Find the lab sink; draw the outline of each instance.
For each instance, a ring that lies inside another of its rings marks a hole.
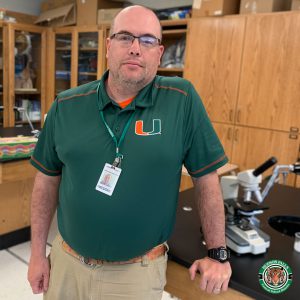
[[[300,232],[300,217],[298,216],[274,216],[269,218],[268,222],[271,227],[281,233],[290,236],[294,236],[296,232]]]

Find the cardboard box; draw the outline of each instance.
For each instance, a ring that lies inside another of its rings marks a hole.
[[[75,4],[70,4],[68,5],[56,8],[46,11],[42,13],[41,14],[35,22],[35,24],[48,26],[59,27],[65,26],[72,25],[76,24],[76,8]]]
[[[48,1],[43,1],[40,6],[41,10],[41,12],[43,12],[54,9],[55,8],[63,6],[70,4],[75,4],[76,2],[76,0],[46,0]]]
[[[216,16],[217,16],[233,14],[238,14],[239,10],[239,6],[240,0],[194,0],[193,3],[192,17]]]
[[[123,8],[117,8],[113,9],[99,9],[98,11],[98,15],[97,24],[100,25],[104,24],[106,25],[111,23],[113,19],[122,9]]]
[[[291,10],[300,10],[300,0],[292,0],[291,6]]]
[[[78,26],[87,25],[96,25],[97,23],[98,11],[99,9],[118,8],[123,7],[123,2],[117,2],[109,0],[77,0],[77,24]]]
[[[240,7],[240,14],[257,13],[265,13],[269,12],[282,11],[289,10],[290,1],[286,0],[241,0]]]

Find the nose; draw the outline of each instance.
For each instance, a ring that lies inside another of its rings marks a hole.
[[[141,50],[139,42],[140,41],[136,38],[135,38],[132,43],[132,44],[129,49],[130,53],[130,55],[139,56],[141,55]]]

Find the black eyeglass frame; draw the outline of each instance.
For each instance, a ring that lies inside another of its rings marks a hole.
[[[119,33],[115,33],[110,36],[110,39],[114,39],[116,36],[121,34],[129,36],[133,38],[131,42],[132,42],[132,45],[135,39],[138,39],[140,45],[141,41],[140,38],[150,38],[148,37],[155,39],[157,42],[158,43],[152,46],[162,45],[161,44],[161,39],[158,38],[152,35],[148,34],[143,35],[139,36],[136,36],[128,32],[117,32]]]

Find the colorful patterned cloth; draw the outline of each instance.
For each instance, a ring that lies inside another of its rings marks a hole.
[[[38,139],[30,136],[19,136],[17,137],[0,138],[0,160],[4,160],[22,158],[30,157],[32,154],[36,144],[37,140]]]

